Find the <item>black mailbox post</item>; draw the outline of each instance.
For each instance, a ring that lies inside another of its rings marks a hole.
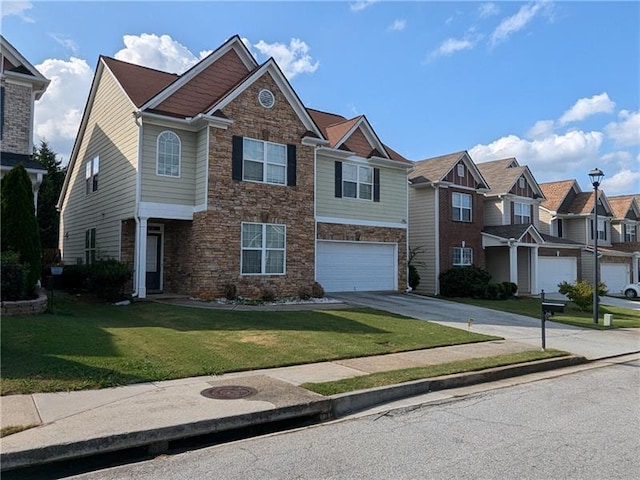
[[[548,318],[555,313],[564,313],[565,303],[554,302],[544,301],[544,291],[542,292],[541,313],[541,330],[542,350],[544,351],[546,347],[546,340],[545,323]]]

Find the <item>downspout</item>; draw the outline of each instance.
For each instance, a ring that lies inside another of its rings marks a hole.
[[[141,195],[141,166],[142,156],[141,151],[142,143],[142,124],[140,120],[141,116],[141,112],[139,111],[133,112],[134,120],[138,128],[137,162],[136,175],[136,194],[134,210],[135,229],[134,242],[134,281],[132,297],[137,299],[138,295],[140,278],[140,274],[138,266],[139,262],[139,257],[140,237],[139,239],[140,226],[139,207]]]
[[[314,189],[313,198],[314,206],[313,204],[314,214],[314,282],[317,282],[317,252],[318,248],[317,227],[317,166],[317,152],[320,145],[315,145],[313,150],[314,154]]]
[[[440,285],[439,281],[440,267],[440,218],[439,195],[440,191],[439,186],[433,184],[435,194],[434,203],[435,230],[436,228],[435,237],[435,267],[434,271],[435,275],[435,292],[434,292],[436,296],[440,294]]]

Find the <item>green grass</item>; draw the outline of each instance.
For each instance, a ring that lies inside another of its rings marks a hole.
[[[323,383],[306,383],[301,386],[307,389],[326,396],[336,394],[397,384],[416,380],[466,372],[476,371],[503,366],[568,355],[569,353],[557,350],[550,349],[543,351],[537,350],[457,361],[442,364],[411,368],[377,373]]]
[[[640,327],[640,311],[612,306],[600,305],[599,310],[599,324],[593,324],[593,315],[592,311],[582,312],[571,302],[566,304],[565,313],[552,315],[551,321],[583,327],[599,329],[624,328],[635,328]],[[541,319],[541,302],[539,298],[523,297],[503,301],[462,298],[447,298],[446,300],[488,308],[533,317],[537,319]],[[613,314],[613,324],[610,328],[603,325],[603,316],[607,313]]]
[[[155,303],[137,303],[127,306],[97,304],[56,293],[54,314],[1,318],[1,394],[7,394],[89,389],[143,382],[324,361],[491,340],[496,338],[370,309],[352,309],[278,312],[221,310],[179,307]]]

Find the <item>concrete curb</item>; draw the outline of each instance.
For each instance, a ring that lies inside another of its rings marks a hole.
[[[150,452],[159,453],[166,450],[170,441],[214,433],[224,432],[281,421],[314,417],[320,421],[337,418],[381,404],[429,392],[500,380],[507,378],[587,363],[587,359],[580,356],[567,356],[471,372],[463,373],[336,395],[307,403],[264,411],[147,430],[139,431],[20,451],[4,453],[0,454],[0,471],[5,471],[37,466],[58,461],[64,461],[141,447],[148,447]]]

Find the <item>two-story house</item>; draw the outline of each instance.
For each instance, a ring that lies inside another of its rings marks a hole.
[[[593,283],[595,276],[594,244],[596,234],[598,241],[598,254],[599,280],[605,283],[611,293],[619,293],[624,285],[630,281],[632,269],[632,253],[623,251],[614,247],[615,228],[611,228],[614,223],[623,223],[614,221],[616,215],[605,193],[599,189],[597,205],[598,215],[597,225],[594,225],[595,192],[583,192],[575,179],[544,183],[540,186],[545,196],[545,201],[539,206],[540,226],[542,231],[580,245],[580,255],[576,269],[576,278]],[[559,245],[557,252],[568,255]]]
[[[451,268],[475,265],[481,267],[485,266],[485,252],[483,248],[482,229],[484,218],[484,192],[490,188],[484,178],[466,151],[461,151],[416,162],[413,170],[409,175],[409,244],[413,257],[412,261],[421,277],[416,292],[435,296],[440,293],[439,277],[440,273]]]
[[[166,291],[204,298],[221,297],[227,285],[235,285],[242,296],[259,296],[266,287],[281,295],[294,295],[317,280],[328,290],[404,290],[406,286],[407,171],[412,164],[380,142],[365,116],[350,119],[306,108],[272,58],[259,65],[238,36],[234,36],[181,76],[104,57],[100,57],[59,203],[61,211],[60,243],[65,262],[91,263],[100,257],[115,257],[134,266],[133,294],[144,299],[149,293]]]
[[[34,198],[34,203],[36,207],[38,190],[47,171],[42,165],[32,159],[33,149],[34,117],[35,102],[40,99],[48,87],[49,81],[11,44],[0,34],[0,176],[3,176],[15,166],[20,164],[24,166],[31,180]]]
[[[614,216],[611,222],[612,245],[613,249],[629,253],[632,255],[631,268],[631,282],[639,282],[640,258],[640,195],[623,195],[608,197]]]

